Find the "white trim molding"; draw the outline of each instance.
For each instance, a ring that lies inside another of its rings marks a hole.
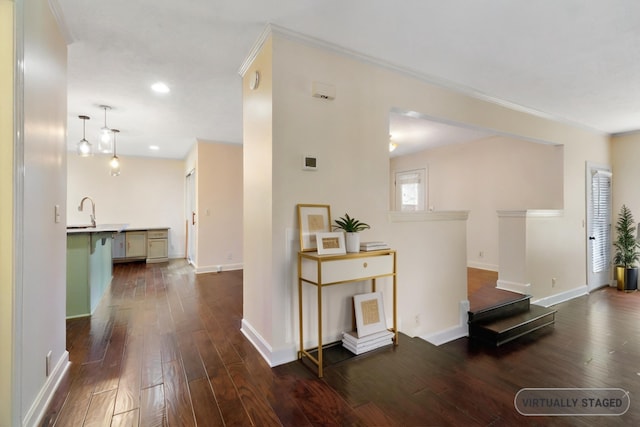
[[[571,300],[575,298],[589,294],[588,287],[587,285],[583,285],[576,288],[553,295],[535,300],[532,300],[531,303],[545,307],[548,307]]]
[[[406,222],[416,222],[439,221],[466,221],[469,215],[469,211],[431,211],[409,212],[392,211],[388,213],[389,221],[393,223]]]
[[[526,295],[530,295],[531,287],[531,283],[521,283],[499,279],[496,284],[496,288],[503,290],[514,292]]]
[[[210,273],[214,272],[219,273],[223,271],[243,270],[243,263],[237,263],[235,264],[212,265],[201,267],[194,265],[194,270],[195,274],[199,274]]]
[[[459,302],[459,325],[451,327],[444,330],[433,333],[421,335],[420,338],[436,346],[438,346],[463,337],[468,337],[468,314],[470,307],[469,300],[464,300]]]
[[[65,374],[70,366],[69,355],[68,351],[65,351],[46,381],[24,419],[23,425],[28,426],[36,426],[41,424],[44,416],[49,405]]]
[[[291,362],[297,360],[297,351],[295,347],[278,350],[274,350],[271,346],[251,325],[246,319],[242,319],[241,326],[241,331],[243,334],[259,352],[266,362],[272,367]]]
[[[541,210],[498,210],[497,214],[499,218],[505,217],[506,218],[542,218],[561,217],[565,214],[563,210]]]
[[[490,271],[494,272],[498,272],[499,270],[499,266],[494,264],[484,263],[479,262],[475,261],[468,261],[467,263],[467,267],[469,268],[473,268],[477,269]]]

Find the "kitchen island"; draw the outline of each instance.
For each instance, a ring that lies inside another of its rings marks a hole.
[[[89,226],[68,226],[67,231],[67,292],[66,317],[70,318],[88,316],[92,314],[110,283],[112,276],[112,260],[111,247],[113,234],[121,232],[126,228],[126,224],[110,224],[93,227]]]
[[[107,224],[98,226],[87,225],[67,226],[67,291],[66,318],[89,316],[92,314],[109,285],[112,277],[113,262],[145,261],[148,263],[168,261],[168,233],[169,227],[128,227],[128,224]]]

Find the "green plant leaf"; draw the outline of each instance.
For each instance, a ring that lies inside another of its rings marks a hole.
[[[334,219],[335,225],[332,226],[334,230],[340,229],[346,232],[360,232],[371,227],[367,224],[349,216],[346,212],[345,216],[335,220]]]

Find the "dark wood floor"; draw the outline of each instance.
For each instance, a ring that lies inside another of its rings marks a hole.
[[[115,267],[113,284],[93,317],[68,321],[67,343],[72,364],[47,413],[43,425],[72,426],[277,426],[501,426],[546,425],[565,426],[640,425],[640,367],[640,293],[623,293],[609,288],[558,306],[555,327],[542,330],[497,349],[471,345],[465,337],[438,347],[419,339],[400,335],[400,345],[345,359],[339,347],[320,380],[300,360],[271,369],[239,331],[242,314],[242,272],[195,275],[183,261],[173,261],[167,264],[120,264]],[[619,387],[631,392],[631,409],[621,417],[522,417],[514,408],[514,395],[523,387]]]

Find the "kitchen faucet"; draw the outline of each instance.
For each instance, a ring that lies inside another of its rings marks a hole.
[[[96,226],[95,205],[94,201],[90,198],[90,197],[86,196],[82,198],[82,199],[79,206],[78,207],[78,211],[82,211],[84,202],[88,199],[91,203],[92,207],[92,213],[90,214],[91,222],[91,226],[95,228]]]

